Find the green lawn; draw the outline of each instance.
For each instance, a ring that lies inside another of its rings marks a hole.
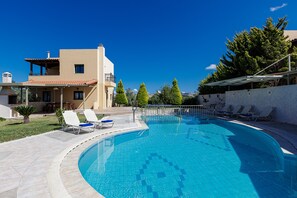
[[[0,124],[0,143],[8,141],[22,138],[47,132],[54,130],[61,129],[61,127],[58,123],[57,117],[53,115],[49,115],[51,116],[45,116],[37,118],[30,118],[30,123],[26,124],[23,124],[23,120],[22,119],[18,120],[15,119],[11,120],[7,119],[6,121],[1,121]],[[79,119],[83,122],[84,122],[85,118],[83,115],[79,115]],[[98,116],[99,118],[103,116]]]

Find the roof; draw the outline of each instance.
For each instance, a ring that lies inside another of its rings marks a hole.
[[[263,82],[283,78],[284,75],[258,75],[256,76],[245,76],[229,79],[224,80],[220,81],[213,82],[205,84],[207,86],[235,86],[250,83]]]
[[[43,81],[35,81],[31,80],[26,82],[21,83],[26,86],[70,86],[86,86],[93,85],[97,83],[97,80],[91,79],[93,80],[69,80],[71,81],[67,80],[68,81],[63,80],[59,80]]]
[[[29,62],[33,64],[45,67],[46,66],[56,65],[59,64],[59,58],[25,58],[25,61]]]

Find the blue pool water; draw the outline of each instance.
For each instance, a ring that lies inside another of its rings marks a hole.
[[[131,132],[102,140],[93,145],[82,154],[79,163],[79,168],[86,181],[96,190],[106,197],[238,197],[297,197],[296,168],[296,158],[292,156],[284,156],[276,142],[269,136],[254,129],[220,120],[214,119],[209,120],[196,117],[163,117],[163,119],[151,117],[148,121],[149,130]]]

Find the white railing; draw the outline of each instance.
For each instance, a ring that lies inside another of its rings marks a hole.
[[[144,108],[142,112],[142,116],[143,116],[145,120],[147,116],[154,116],[158,117],[159,116],[165,117],[184,116],[186,115],[199,116],[211,117],[215,115],[214,109],[206,108],[205,106],[201,105],[149,105]]]

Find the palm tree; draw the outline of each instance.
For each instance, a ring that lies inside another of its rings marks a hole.
[[[15,111],[17,111],[20,115],[24,116],[24,123],[29,123],[30,119],[29,121],[29,116],[36,111],[36,108],[32,106],[26,106],[22,105],[24,106],[19,106],[15,107]]]

